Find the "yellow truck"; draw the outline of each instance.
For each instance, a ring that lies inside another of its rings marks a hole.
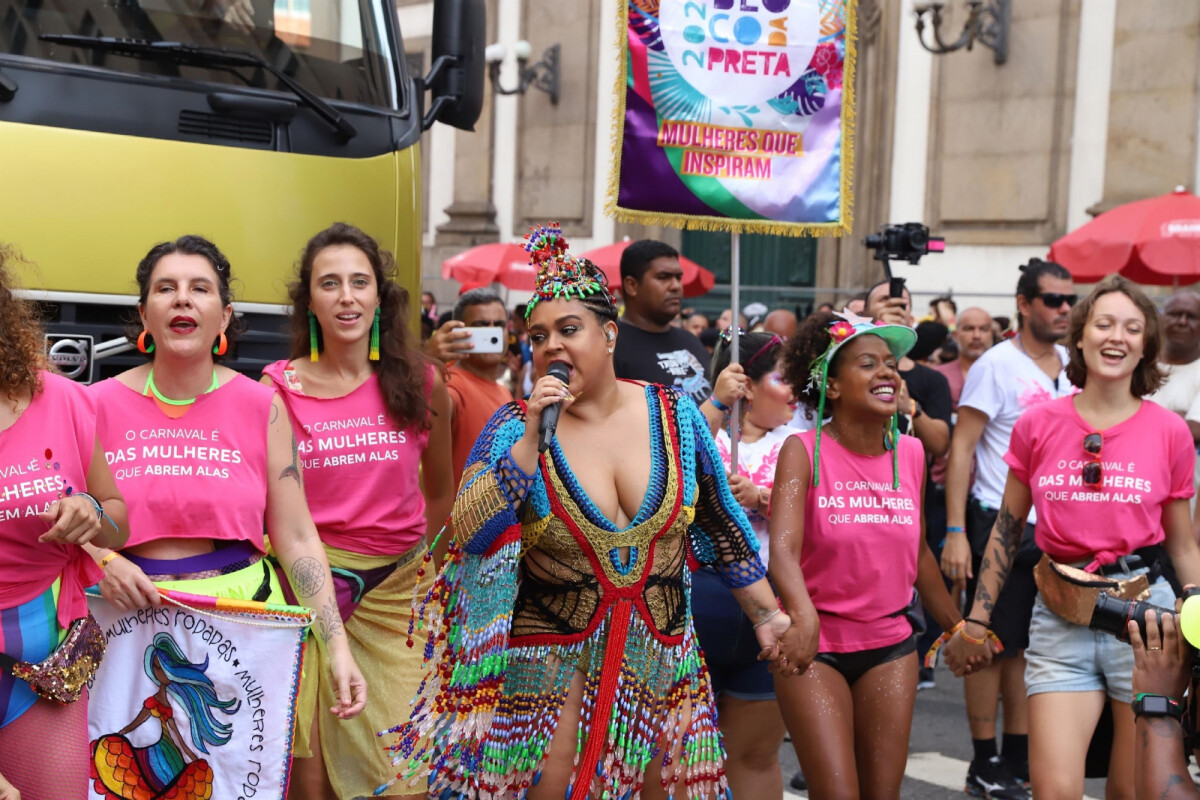
[[[484,1],[436,0],[433,7],[432,65],[428,76],[410,75],[393,0],[0,0],[0,243],[12,245],[25,257],[16,269],[26,295],[47,303],[50,356],[67,375],[86,382],[109,376],[138,362],[121,330],[136,306],[135,265],[153,244],[191,232],[210,238],[227,254],[233,267],[238,311],[251,326],[229,364],[251,374],[285,353],[283,318],[286,286],[301,248],[311,235],[337,220],[359,225],[397,255],[402,281],[416,299],[420,277],[421,227],[419,138],[435,120],[470,131],[479,115],[483,89]]]

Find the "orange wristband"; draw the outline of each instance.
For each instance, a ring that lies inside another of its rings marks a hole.
[[[106,568],[109,563],[120,555],[117,551],[111,551],[108,555],[104,556],[98,563],[98,565],[102,570]]]

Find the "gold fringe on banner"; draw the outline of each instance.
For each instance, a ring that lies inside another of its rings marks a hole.
[[[635,223],[651,226],[667,226],[690,230],[756,233],[797,237],[843,236],[851,233],[853,222],[853,178],[856,129],[856,103],[855,80],[858,35],[857,0],[846,0],[846,53],[843,68],[843,86],[841,120],[841,147],[839,221],[819,223],[804,223],[645,211],[623,208],[618,205],[628,74],[628,0],[618,0],[617,26],[618,32],[619,65],[614,90],[615,98],[610,125],[610,147],[613,154],[613,166],[609,176],[606,194],[605,213],[617,221]]]

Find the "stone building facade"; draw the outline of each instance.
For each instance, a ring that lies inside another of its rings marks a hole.
[[[918,268],[901,268],[921,307],[922,300],[951,290],[960,303],[978,303],[998,313],[1011,313],[1018,265],[1032,256],[1045,256],[1051,242],[1099,212],[1123,202],[1166,193],[1181,185],[1194,192],[1200,177],[1200,4],[1194,0],[1013,0],[1007,62],[998,65],[987,47],[934,56],[918,44],[912,0],[858,0],[859,42],[854,234],[847,238],[763,244],[752,251],[761,263],[742,263],[750,285],[745,297],[790,305],[843,299],[883,276],[860,240],[886,222],[923,221],[948,240],[946,254],[929,256]],[[440,261],[477,243],[516,240],[534,223],[557,218],[577,251],[607,244],[624,236],[664,238],[722,275],[720,240],[696,234],[615,223],[602,211],[611,163],[611,112],[616,71],[618,0],[487,0],[489,39],[511,47],[519,38],[530,41],[535,62],[546,47],[560,43],[562,94],[557,105],[535,88],[520,96],[489,95],[474,134],[435,125],[424,140],[426,219],[423,272],[442,302],[452,299],[458,286],[440,281]],[[433,4],[426,0],[397,0],[410,63],[426,65]],[[964,15],[953,0],[945,38],[956,38]],[[510,55],[503,66],[502,85],[515,85],[515,63]],[[724,303],[719,286],[710,302]]]

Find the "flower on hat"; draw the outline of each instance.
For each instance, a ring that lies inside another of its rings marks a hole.
[[[830,325],[829,331],[834,343],[839,344],[847,339],[855,333],[855,328],[848,320],[838,319]]]

